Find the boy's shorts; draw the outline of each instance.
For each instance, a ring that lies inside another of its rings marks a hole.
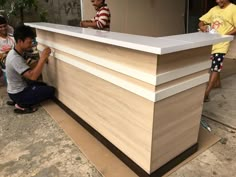
[[[225,54],[223,53],[214,53],[216,54],[212,54],[211,57],[212,62],[211,67],[211,71],[216,72],[221,72],[223,66],[223,62]]]

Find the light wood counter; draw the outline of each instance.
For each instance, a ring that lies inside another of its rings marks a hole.
[[[37,29],[38,50],[42,50],[45,46],[51,47],[54,51],[45,68],[43,76],[44,81],[57,87],[57,98],[65,105],[103,136],[140,167],[148,174],[152,174],[161,167],[197,143],[205,86],[209,77],[208,70],[210,66],[209,58],[212,44],[232,40],[233,36],[224,36],[202,33],[196,33],[156,38],[95,30],[45,23],[26,23],[28,25]]]

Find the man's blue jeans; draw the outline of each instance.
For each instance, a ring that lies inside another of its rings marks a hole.
[[[16,94],[12,94],[8,93],[9,97],[17,104],[21,107],[24,108],[26,108],[34,106],[39,104],[43,101],[53,98],[55,93],[55,88],[46,84],[42,82],[33,81],[29,81],[29,85],[23,91]]]

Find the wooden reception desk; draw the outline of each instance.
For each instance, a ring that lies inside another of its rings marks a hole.
[[[159,169],[179,155],[191,148],[196,147],[198,136],[204,93],[209,76],[208,71],[210,64],[209,58],[212,44],[232,40],[233,36],[224,36],[201,33],[194,33],[156,38],[95,30],[47,23],[29,23],[25,24],[37,29],[38,50],[42,50],[46,46],[51,47],[54,51],[44,71],[43,77],[46,82],[57,87],[57,99],[98,132],[149,175],[153,174]]]

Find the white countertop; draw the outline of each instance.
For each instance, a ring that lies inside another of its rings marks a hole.
[[[171,53],[184,50],[210,45],[221,42],[229,41],[233,40],[233,36],[226,35],[212,34],[199,32],[186,34],[175,35],[171,36],[159,37],[151,37],[121,33],[114,32],[110,32],[86,28],[76,27],[64,25],[48,23],[44,23],[38,22],[40,23],[26,23],[24,24],[34,28],[43,30],[62,34],[76,37],[89,40],[113,45],[123,47],[155,54],[164,54]]]

